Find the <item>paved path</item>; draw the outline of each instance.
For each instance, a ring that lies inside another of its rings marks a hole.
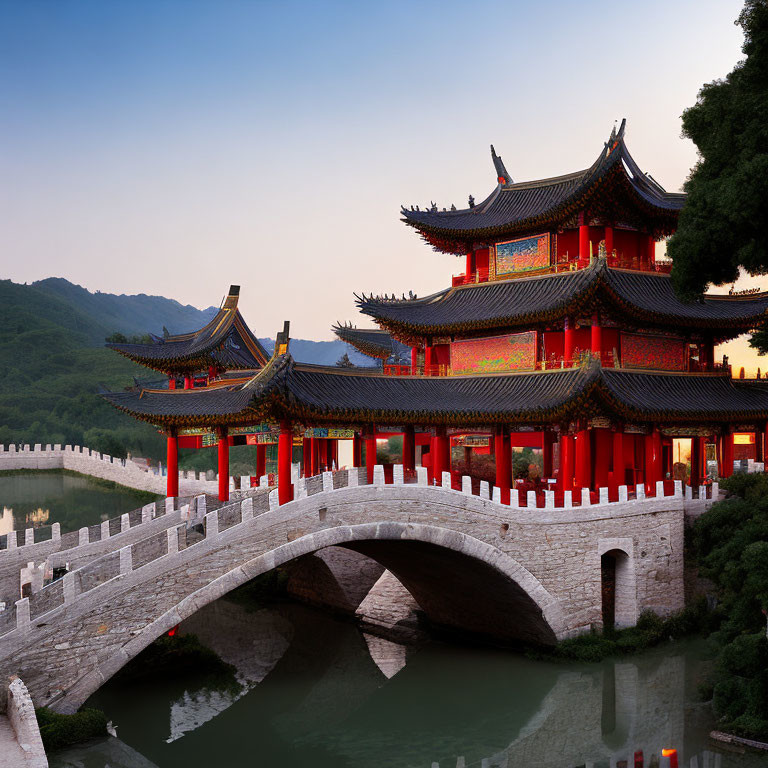
[[[16,734],[5,714],[0,714],[0,768],[21,768],[28,764],[26,755],[17,742]]]

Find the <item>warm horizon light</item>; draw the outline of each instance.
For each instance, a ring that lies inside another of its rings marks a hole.
[[[4,277],[23,283],[57,275],[96,291],[163,295],[200,307],[217,304],[231,283],[242,285],[242,312],[259,336],[273,336],[287,318],[296,337],[329,340],[336,319],[371,325],[354,306],[353,292],[429,294],[445,287],[462,266],[454,257],[435,253],[398,219],[400,204],[465,206],[469,193],[481,201],[495,184],[488,146],[493,143],[516,181],[560,175],[592,164],[615,122],[627,117],[627,145],[640,165],[670,191],[679,190],[696,158],[694,146],[680,137],[680,116],[704,83],[727,74],[741,56],[742,31],[734,25],[742,0],[571,4],[562,1],[392,4],[213,2],[194,0],[125,4],[78,1],[63,3],[11,0],[3,3],[2,168],[6,182],[1,218]],[[724,348],[735,364],[751,372],[762,363],[740,339]],[[760,279],[746,279],[737,288],[760,284]]]

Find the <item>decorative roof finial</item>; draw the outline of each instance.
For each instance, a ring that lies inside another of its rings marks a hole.
[[[475,206],[475,201],[474,197],[470,194],[468,200],[468,204],[469,208],[474,208]]]
[[[501,157],[496,154],[493,144],[491,147],[492,160],[496,171],[498,184],[512,184],[513,182],[505,167]]]

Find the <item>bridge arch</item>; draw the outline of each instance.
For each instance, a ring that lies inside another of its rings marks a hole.
[[[97,689],[156,639],[201,608],[260,575],[300,557],[330,546],[346,546],[377,560],[394,573],[412,593],[426,613],[438,625],[499,637],[504,627],[511,627],[508,639],[549,645],[567,634],[566,618],[560,606],[534,575],[515,560],[492,545],[466,534],[438,526],[412,523],[383,522],[338,526],[307,534],[241,564],[185,597],[146,625],[135,636],[77,680],[52,707],[63,712],[75,712]],[[515,611],[516,621],[510,621],[510,611]]]

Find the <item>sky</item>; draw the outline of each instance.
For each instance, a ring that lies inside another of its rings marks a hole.
[[[400,204],[465,207],[469,193],[482,200],[496,184],[488,146],[493,143],[516,182],[584,169],[594,161],[615,122],[627,117],[627,144],[638,163],[670,191],[679,190],[696,158],[694,145],[681,137],[681,115],[704,83],[726,75],[741,57],[740,0],[635,0],[619,3],[596,0],[323,2],[210,0],[0,0],[0,273],[0,277],[23,283],[57,275],[96,291],[163,295],[200,307],[218,304],[231,284],[240,284],[242,313],[259,336],[273,336],[287,318],[294,337],[330,340],[336,319],[371,325],[356,309],[353,292],[428,294],[446,287],[463,266],[458,257],[436,253],[400,221]]]

